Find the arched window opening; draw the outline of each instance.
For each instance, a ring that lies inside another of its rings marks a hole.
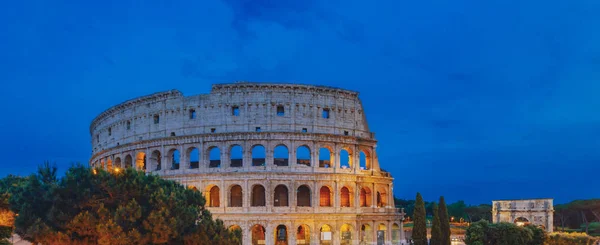
[[[252,194],[251,202],[251,206],[257,207],[262,206],[266,206],[265,189],[262,185],[255,185],[254,187],[253,185],[251,196]]]
[[[341,188],[340,195],[340,206],[343,207],[351,207],[351,203],[350,192],[348,188],[344,186],[344,187]]]
[[[266,161],[266,157],[265,150],[264,146],[260,145],[255,145],[252,149],[252,166],[265,166]]]
[[[106,162],[107,162],[107,166],[106,170],[110,170],[108,171],[112,170],[113,166],[112,165],[112,159],[109,157]]]
[[[321,207],[331,207],[331,203],[332,199],[331,195],[332,193],[329,187],[325,186],[324,186],[320,188],[320,197],[319,202]]]
[[[340,230],[340,244],[343,245],[351,245],[352,243],[352,226],[348,224],[343,224]]]
[[[392,226],[392,242],[393,244],[397,244],[400,243],[401,231],[400,226],[396,223],[395,222]]]
[[[301,146],[297,148],[296,157],[298,166],[299,165],[311,166],[311,162],[310,149],[306,146]]]
[[[251,234],[252,241],[252,245],[262,245],[266,244],[265,241],[265,229],[263,226],[256,224],[258,225],[254,225],[251,230],[252,236]]]
[[[340,168],[345,169],[351,168],[352,166],[352,152],[346,149],[342,149],[340,152]]]
[[[370,207],[371,205],[371,193],[370,189],[365,187],[366,188],[362,188],[360,192],[360,207]]]
[[[175,170],[180,168],[180,154],[179,150],[175,149],[171,149],[169,153],[169,159],[168,157],[170,168],[171,170]]]
[[[192,169],[196,169],[199,168],[199,157],[200,157],[198,148],[192,147],[188,149],[188,153],[187,155],[189,163],[189,167]]]
[[[116,159],[115,157],[114,166],[112,167],[117,168],[122,168],[122,164],[121,159],[122,158],[118,157]]]
[[[523,217],[519,217],[514,220],[514,224],[516,224],[518,226],[524,226],[530,223],[531,222],[527,219]]]
[[[331,226],[327,225],[323,225],[320,229],[320,244],[323,245],[331,245],[332,243],[333,237],[332,230]]]
[[[303,186],[298,187],[297,192],[297,206],[300,207],[310,207],[311,205],[311,192],[309,187],[305,185],[301,185]]]
[[[275,188],[274,193],[274,206],[278,207],[279,206],[288,206],[288,190],[286,186],[282,185],[279,185]]]
[[[274,152],[274,165],[279,166],[287,166],[289,165],[288,161],[289,157],[289,153],[288,148],[284,145],[279,145],[275,147]]]
[[[360,160],[360,165],[359,165],[361,170],[367,170],[371,169],[370,158],[368,154],[367,154],[363,151],[360,152],[360,157],[359,162]]]
[[[319,167],[324,168],[329,168],[333,166],[332,163],[332,156],[331,151],[327,148],[320,148],[319,153]]]
[[[238,145],[233,145],[235,146],[231,147],[230,154],[230,167],[243,167],[243,151],[242,147]]]
[[[296,236],[296,244],[299,245],[307,245],[311,244],[310,241],[310,228],[306,225],[302,224],[304,225],[300,225],[297,229]]]
[[[220,149],[217,147],[212,147],[209,151],[209,168],[219,168],[221,164],[221,159],[220,161],[221,156]]]
[[[243,233],[241,227],[238,225],[233,225],[229,227],[228,226],[228,231],[236,235],[240,238],[240,241],[243,241],[243,236],[242,238]]]
[[[284,225],[278,225],[275,231],[275,237],[276,241],[275,244],[280,245],[287,245],[287,227]]]
[[[242,189],[240,185],[233,185],[235,186],[231,187],[230,196],[230,207],[242,207],[243,201]]]
[[[134,167],[133,166],[133,160],[131,156],[132,155],[127,155],[125,158],[125,166],[123,167],[128,168]]]
[[[156,170],[161,170],[162,165],[161,161],[162,159],[160,151],[156,150],[152,152],[151,157],[151,166]]]
[[[209,197],[207,201],[208,207],[219,207],[220,205],[220,190],[218,186],[212,186],[209,190],[208,197]]]
[[[146,154],[143,152],[138,152],[136,155],[136,168],[139,170],[146,170]]]

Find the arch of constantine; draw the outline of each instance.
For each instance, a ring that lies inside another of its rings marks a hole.
[[[176,90],[162,92],[129,100],[103,112],[92,121],[90,128],[93,152],[89,165],[108,169],[132,167],[176,181],[202,192],[205,196],[207,209],[232,229],[241,229],[244,244],[399,244],[403,238],[402,214],[394,205],[392,176],[381,169],[376,152],[377,143],[374,133],[369,131],[367,121],[357,92],[329,87],[288,84],[251,83],[213,84],[210,94],[187,96]]]
[[[548,232],[553,232],[553,199],[528,199],[526,200],[499,200],[493,201],[492,208],[492,219],[493,223],[503,222],[514,223],[518,225],[533,224],[543,227]]]

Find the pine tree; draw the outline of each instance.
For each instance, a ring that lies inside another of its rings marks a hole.
[[[427,239],[426,216],[426,212],[424,202],[422,197],[420,193],[417,193],[415,205],[413,213],[413,226],[412,239],[414,245],[427,245]]]
[[[433,218],[431,230],[431,234],[430,245],[441,245],[441,230],[440,226],[441,224],[439,214],[438,207],[434,202],[433,204]]]
[[[440,222],[441,236],[440,245],[451,245],[451,241],[450,236],[451,236],[449,219],[448,214],[447,207],[443,196],[441,196],[439,202],[439,211],[438,209]]]

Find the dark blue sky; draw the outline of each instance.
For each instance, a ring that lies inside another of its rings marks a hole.
[[[472,204],[489,203],[494,199],[552,197],[559,203],[581,198],[600,198],[600,189],[597,184],[600,171],[600,14],[600,0],[493,1],[462,0],[386,1],[268,1],[205,1],[5,1],[0,8],[0,103],[2,107],[0,126],[2,163],[0,174],[31,174],[44,159],[56,162],[63,171],[73,162],[87,162],[91,152],[88,128],[92,119],[103,110],[130,98],[175,88],[187,95],[209,92],[211,83],[245,81],[292,82],[334,86],[360,91],[370,128],[376,133],[380,163],[396,177],[394,194],[402,198],[413,198],[418,190],[430,201],[443,194],[451,201],[463,199]]]

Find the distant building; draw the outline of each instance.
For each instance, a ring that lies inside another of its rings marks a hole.
[[[108,169],[132,167],[179,182],[204,194],[207,209],[232,229],[242,229],[243,245],[359,244],[399,244],[403,239],[402,213],[394,205],[392,175],[380,168],[377,156],[375,134],[369,130],[362,104],[357,92],[330,87],[290,84],[235,83],[213,85],[210,94],[186,96],[176,90],[158,93],[133,99],[110,108],[94,119],[90,127],[93,151],[90,166]]]
[[[492,219],[493,223],[498,223],[503,222],[514,223],[518,225],[522,225],[531,224],[543,227],[548,232],[553,232],[553,199],[526,199],[524,200],[497,200],[493,201],[492,214]]]

